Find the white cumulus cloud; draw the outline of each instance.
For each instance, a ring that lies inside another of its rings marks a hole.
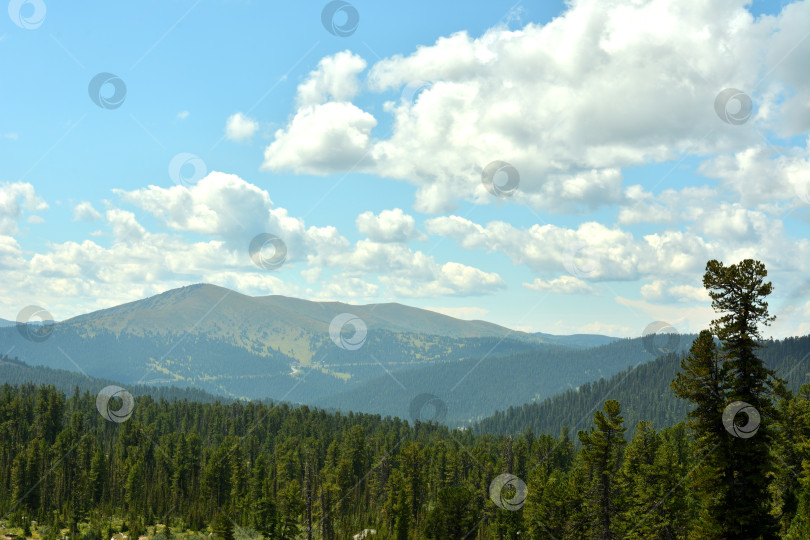
[[[380,59],[368,71],[366,82],[369,91],[398,95],[379,112],[362,109],[352,101],[361,89],[357,77],[366,69],[365,61],[348,51],[324,58],[298,90],[297,110],[265,151],[265,169],[320,174],[358,170],[413,183],[417,187],[415,209],[431,213],[451,211],[457,200],[493,201],[480,180],[483,168],[495,159],[511,163],[520,174],[520,187],[512,200],[553,212],[575,211],[623,203],[622,170],[630,166],[676,160],[686,154],[709,158],[718,152],[735,151],[761,143],[757,128],[797,133],[810,127],[810,115],[804,110],[810,93],[810,79],[802,61],[810,52],[804,22],[810,21],[810,3],[805,0],[786,7],[777,17],[752,17],[746,0],[652,0],[629,3],[623,0],[573,0],[562,14],[546,24],[531,23],[515,31],[497,25],[476,38],[462,31],[407,53]],[[746,127],[725,124],[715,112],[714,101],[720,91],[732,86],[750,94],[756,105]],[[372,139],[370,130],[389,114],[394,126],[389,136]],[[768,85],[760,85],[763,71],[769,73]],[[407,91],[416,83],[422,91]]]
[[[377,215],[369,211],[360,214],[356,221],[358,231],[376,242],[405,242],[422,236],[415,228],[415,221],[413,217],[404,213],[400,208],[389,210],[384,210]]]
[[[537,291],[558,293],[561,294],[591,294],[595,293],[594,289],[584,281],[574,276],[562,276],[548,281],[536,277],[532,282],[523,284],[524,287]]]
[[[249,140],[255,134],[259,127],[259,125],[257,121],[246,116],[239,111],[229,117],[226,122],[226,137],[231,140],[236,141],[244,141]]]
[[[17,224],[23,216],[24,210],[31,212],[49,209],[47,203],[40,197],[36,193],[34,186],[29,183],[23,182],[16,182],[12,183],[0,183],[0,234],[15,234],[17,231]]]
[[[83,201],[75,205],[73,212],[74,216],[74,220],[90,222],[101,219],[101,214],[94,208],[90,202]]]

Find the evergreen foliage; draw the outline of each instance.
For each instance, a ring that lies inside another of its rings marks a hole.
[[[95,394],[75,388],[71,392],[32,383],[0,385],[0,527],[15,536],[104,540],[120,528],[130,539],[145,534],[158,539],[211,537],[224,540],[349,538],[368,529],[376,529],[379,539],[488,539],[806,538],[810,537],[810,384],[789,390],[799,380],[808,338],[764,342],[758,332],[770,319],[765,299],[771,288],[763,265],[747,260],[729,267],[710,260],[705,279],[719,317],[693,341],[687,355],[670,354],[657,360],[645,373],[670,374],[672,398],[686,404],[681,422],[670,422],[674,407],[658,409],[665,422],[641,420],[629,425],[624,399],[601,399],[588,413],[588,425],[564,427],[555,436],[525,428],[518,434],[490,434],[366,414],[339,414],[303,406],[250,402],[199,402],[138,395],[131,419],[119,424],[105,419],[96,409]],[[745,401],[757,409],[758,430],[749,436],[746,418],[728,420],[728,404]],[[581,406],[591,406],[603,382],[590,386]],[[657,389],[629,402],[641,415],[644,403]],[[492,492],[493,481],[503,475],[512,480]],[[787,385],[775,375],[788,366]],[[629,381],[643,366],[623,374]]]

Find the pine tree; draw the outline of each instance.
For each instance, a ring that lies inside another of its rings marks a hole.
[[[688,538],[690,526],[694,519],[694,515],[691,492],[683,478],[687,478],[692,469],[692,464],[689,459],[690,442],[686,434],[685,427],[682,423],[660,432],[661,444],[659,445],[652,471],[653,475],[650,481],[656,485],[654,502],[662,525],[660,538]]]
[[[90,467],[89,481],[90,493],[93,503],[99,503],[103,497],[104,491],[104,487],[107,482],[107,469],[105,456],[101,448],[97,448],[93,456]]]
[[[396,540],[408,540],[409,524],[411,515],[408,495],[404,479],[400,469],[394,469],[389,478],[387,499],[385,506],[385,512],[388,517],[388,524]]]
[[[233,525],[230,519],[224,511],[220,509],[218,513],[211,524],[212,533],[222,540],[234,540],[233,529]]]
[[[565,506],[567,510],[567,517],[564,527],[563,539],[582,539],[588,536],[591,521],[586,504],[586,498],[590,489],[590,473],[584,457],[584,452],[580,451],[576,454],[570,471],[566,478],[567,482],[565,488]]]
[[[810,392],[810,385],[803,385],[795,396],[789,393],[780,400],[777,427],[780,435],[773,450],[779,464],[772,486],[776,501],[774,511],[780,515],[780,533],[787,538],[810,538],[810,457]]]
[[[618,506],[618,498],[616,476],[619,469],[621,450],[625,443],[623,420],[619,403],[614,400],[607,400],[604,405],[604,411],[597,411],[594,416],[595,427],[589,432],[579,432],[579,438],[583,446],[582,453],[589,475],[590,484],[584,500],[586,515],[588,519],[589,536],[594,539],[607,540],[617,537],[616,531],[618,527],[617,518],[621,510]]]
[[[232,518],[239,524],[244,524],[246,520],[248,504],[247,500],[248,486],[248,474],[246,465],[244,461],[242,450],[239,444],[233,444],[228,460],[231,465],[231,473],[230,484],[231,488],[229,502],[232,509]]]
[[[642,421],[636,426],[635,434],[626,449],[617,482],[620,487],[624,509],[622,517],[622,537],[637,539],[655,537],[660,537],[661,525],[655,518],[657,493],[655,465],[656,457],[661,441],[649,422]]]
[[[28,490],[28,475],[26,469],[26,457],[22,452],[14,458],[11,473],[12,500],[16,503],[24,506],[26,504],[25,495]]]
[[[263,482],[263,486],[261,491],[255,499],[253,503],[254,521],[254,525],[257,531],[261,533],[266,538],[276,538],[276,529],[278,521],[278,514],[276,506],[271,493],[271,481],[266,477]]]
[[[311,461],[311,457],[308,453],[304,466],[304,493],[306,534],[307,540],[312,540],[313,529],[312,518],[312,512],[314,497],[314,478],[313,467]]]
[[[664,538],[682,538],[687,535],[688,509],[688,492],[683,486],[688,471],[684,471],[686,459],[684,453],[686,440],[682,426],[658,433],[652,427],[651,423],[643,421],[636,426],[634,437],[626,449],[618,480],[624,509],[621,519],[622,525],[621,537],[629,539]]]
[[[207,500],[211,501],[216,507],[220,507],[226,503],[231,491],[231,477],[230,462],[227,460],[230,444],[223,442],[212,455],[205,469],[203,476],[203,487]]]
[[[523,509],[527,531],[530,538],[561,538],[568,518],[567,491],[567,479],[565,473],[559,470],[554,470],[549,474],[547,467],[538,467],[530,472],[528,482],[529,487],[526,502]]]
[[[426,523],[426,533],[428,538],[438,540],[459,540],[472,537],[479,520],[478,513],[473,495],[468,489],[462,486],[449,486],[439,490],[436,506],[427,514]]]
[[[394,527],[396,540],[408,540],[410,516],[410,506],[406,488],[403,484],[396,493],[396,505],[394,511]]]
[[[333,540],[334,536],[332,526],[332,520],[330,515],[331,511],[329,491],[328,487],[325,488],[323,482],[320,487],[320,498],[321,518],[320,522],[321,530],[321,536],[323,540]]]
[[[411,521],[415,521],[421,509],[425,495],[425,474],[423,464],[427,461],[425,457],[423,446],[419,443],[404,443],[400,455],[400,461],[403,474],[403,480],[408,498],[407,504],[410,509],[411,515]]]
[[[769,538],[775,536],[775,524],[770,512],[769,483],[773,465],[768,446],[773,443],[772,424],[775,414],[773,402],[774,388],[774,375],[757,355],[761,338],[758,325],[769,325],[774,319],[769,313],[766,298],[772,291],[772,283],[764,281],[768,272],[760,261],[746,259],[737,264],[726,267],[719,261],[711,260],[707,264],[703,282],[711,297],[713,309],[722,316],[711,322],[711,329],[721,342],[721,350],[729,370],[730,380],[726,397],[729,403],[742,402],[754,407],[759,416],[758,430],[751,437],[730,437],[730,456],[725,479],[733,501],[725,508],[731,533],[737,538]],[[745,414],[738,414],[734,421],[745,420]]]
[[[174,508],[181,512],[185,510],[182,506],[187,498],[191,488],[189,479],[190,475],[191,464],[193,460],[187,437],[183,435],[180,435],[176,453],[174,457],[174,469],[172,474],[171,485],[172,501]]]
[[[305,508],[305,502],[302,496],[300,483],[294,479],[285,486],[279,495],[279,506],[281,519],[280,524],[281,533],[280,537],[286,540],[295,538],[298,534],[300,529],[299,522],[301,516]]]
[[[689,482],[699,505],[699,518],[696,529],[700,536],[707,539],[724,537],[730,532],[729,515],[723,510],[731,503],[729,495],[730,473],[727,466],[730,461],[730,440],[722,420],[722,414],[727,402],[727,389],[730,385],[730,376],[727,366],[723,363],[711,332],[703,329],[692,345],[688,355],[681,360],[681,371],[672,382],[673,391],[677,397],[691,401],[696,406],[688,415],[687,427],[694,433],[695,466],[689,477]]]
[[[278,520],[277,510],[272,491],[272,480],[269,476],[269,468],[266,454],[260,454],[253,467],[252,477],[250,483],[250,494],[253,527],[267,539],[276,538],[276,528]]]

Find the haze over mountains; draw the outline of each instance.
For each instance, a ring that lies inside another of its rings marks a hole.
[[[651,421],[656,428],[671,426],[683,420],[691,407],[689,402],[676,398],[669,384],[681,370],[679,354],[668,353],[633,369],[617,373],[611,377],[586,383],[575,390],[571,389],[542,401],[509,407],[484,420],[475,427],[479,433],[520,435],[530,428],[534,433],[558,434],[563,426],[570,428],[573,433],[590,425],[594,411],[602,406],[606,399],[617,399],[622,405],[622,415],[628,428],[631,432],[639,420]],[[797,393],[802,385],[810,383],[810,335],[762,342],[763,347],[757,352],[767,367],[786,383],[786,388]]]
[[[457,426],[481,419],[507,407],[540,401],[569,390],[574,390],[584,383],[610,377],[626,369],[653,361],[656,357],[645,349],[641,338],[617,340],[607,345],[585,349],[577,349],[562,347],[545,347],[523,352],[440,363],[379,376],[354,388],[316,401],[316,405],[396,416],[408,411],[409,403],[415,394],[426,393],[437,396],[447,408],[440,415],[450,426]],[[694,336],[681,336],[675,350],[679,352],[689,348]],[[427,411],[427,419],[433,418],[432,411]]]
[[[0,384],[19,385],[30,383],[36,386],[49,385],[67,396],[72,396],[77,389],[80,394],[87,392],[95,395],[99,393],[100,389],[113,385],[121,385],[120,381],[92,377],[79,372],[54,369],[41,366],[30,366],[18,360],[8,358],[0,353]],[[217,396],[195,388],[180,388],[173,386],[139,385],[130,385],[126,390],[134,396],[150,396],[156,400],[163,399],[170,400],[185,400],[199,403],[228,402],[233,401],[221,396]]]
[[[50,372],[2,364],[7,380],[22,380],[29,375],[41,383],[56,377],[67,380],[86,379],[83,390],[110,380],[147,392],[148,388],[178,386],[234,399],[268,399],[300,403],[332,409],[406,417],[413,417],[412,403],[420,398],[429,405],[419,417],[458,426],[487,419],[498,411],[513,410],[482,425],[484,429],[519,432],[524,425],[552,432],[581,412],[586,416],[607,387],[616,388],[631,404],[643,400],[627,411],[660,410],[662,421],[681,417],[683,405],[675,402],[667,385],[677,367],[676,356],[661,356],[687,350],[695,336],[658,336],[654,342],[595,335],[559,336],[518,332],[485,321],[465,321],[430,311],[397,304],[353,305],[335,302],[316,302],[280,296],[249,297],[223,287],[201,284],[171,290],[156,296],[57,322],[46,340],[27,340],[13,322],[0,327],[1,350],[29,365],[68,371]],[[806,373],[800,370],[791,374],[792,387],[801,383]],[[548,413],[562,408],[569,412],[553,422]],[[340,317],[350,321],[335,333]]]
[[[335,302],[315,302],[280,296],[249,297],[223,287],[201,284],[171,290],[152,297],[57,322],[46,340],[30,342],[13,326],[0,328],[2,350],[30,365],[40,365],[131,384],[190,386],[232,398],[284,400],[352,410],[406,416],[408,403],[418,394],[430,391],[444,393],[452,407],[448,420],[463,422],[490,414],[497,409],[539,399],[652,358],[638,343],[630,347],[636,354],[590,353],[586,347],[617,342],[617,338],[596,335],[562,336],[517,332],[489,322],[460,320],[431,311],[396,304],[352,305]],[[355,334],[353,323],[343,325],[342,333],[330,335],[330,325],[337,316],[347,313],[360,320],[367,334]],[[513,387],[512,391],[480,393],[483,386]],[[387,391],[393,384],[397,394]]]

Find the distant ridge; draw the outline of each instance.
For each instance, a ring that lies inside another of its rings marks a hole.
[[[486,358],[481,371],[468,380],[477,384],[463,388],[449,400],[455,404],[453,421],[467,421],[489,415],[499,408],[541,398],[601,376],[609,376],[645,354],[639,346],[633,355],[598,364],[598,354],[588,359],[587,349],[617,342],[617,338],[595,335],[554,336],[550,334],[518,332],[490,322],[462,320],[436,312],[395,303],[356,305],[339,302],[318,302],[276,295],[252,297],[212,284],[195,284],[57,322],[46,340],[29,341],[12,326],[0,327],[0,351],[10,351],[28,364],[49,367],[133,385],[190,387],[234,399],[270,399],[397,415],[407,415],[407,404],[426,387],[448,390],[481,359]],[[357,348],[346,347],[343,338],[355,334],[352,324],[330,336],[330,325],[337,316],[348,313],[367,329]],[[381,404],[368,397],[378,389],[389,388],[400,372],[413,383],[404,388],[397,384]],[[493,386],[522,388],[508,395],[482,394],[480,376],[485,375]],[[520,369],[504,370],[493,360],[505,357]],[[583,351],[572,364],[565,351]],[[574,376],[571,371],[574,364],[582,371]]]
[[[583,334],[561,335],[555,335],[538,332],[530,334],[545,342],[574,347],[586,348],[602,346],[619,340],[620,338],[613,337],[597,334]]]
[[[676,398],[670,389],[670,382],[680,370],[680,354],[668,354],[633,369],[591,382],[539,402],[510,407],[478,423],[474,429],[480,433],[520,435],[530,428],[535,434],[545,433],[556,436],[564,425],[575,431],[589,426],[594,410],[601,407],[606,399],[615,399],[621,403],[625,426],[632,429],[639,420],[651,421],[656,428],[668,427],[683,420],[690,407],[687,402]],[[763,341],[764,346],[758,353],[769,368],[774,369],[777,375],[786,380],[788,388],[795,392],[804,384],[810,384],[810,336]],[[580,425],[585,418],[584,426]]]
[[[251,297],[219,286],[208,284],[196,284],[171,290],[140,300],[78,316],[64,321],[65,325],[89,325],[93,327],[105,326],[120,331],[130,331],[134,328],[163,328],[168,316],[172,316],[174,324],[189,322],[192,326],[212,307],[216,305],[219,318],[247,321],[254,316],[266,321],[270,312],[273,319],[281,319],[302,329],[309,328],[328,329],[329,322],[339,313],[350,312],[358,316],[368,325],[394,331],[419,333],[452,337],[520,337],[532,340],[531,334],[514,331],[496,324],[483,321],[466,321],[428,310],[392,303],[357,305],[338,302],[319,302],[277,295]],[[198,331],[210,330],[214,326],[204,319],[199,325]]]
[[[355,410],[393,416],[404,414],[415,391],[433,394],[446,405],[446,422],[452,427],[467,426],[490,415],[494,410],[538,402],[598,380],[608,378],[635,366],[645,366],[657,358],[645,349],[642,338],[630,339],[619,339],[602,346],[588,349],[557,346],[504,355],[494,355],[409,369],[392,375],[384,374],[353,389],[316,401],[315,405],[347,411]],[[681,334],[677,350],[681,352],[689,348],[695,336]]]
[[[51,386],[69,396],[78,388],[80,393],[88,392],[97,393],[102,389],[111,385],[121,386],[122,382],[92,377],[64,370],[58,370],[40,366],[30,366],[14,358],[5,357],[0,355],[0,385],[4,384],[17,385],[28,383]],[[135,385],[125,388],[134,396],[149,395],[155,399],[178,400],[185,400],[203,403],[228,402],[233,401],[221,396],[217,396],[198,389],[169,387],[159,387],[140,385]]]

